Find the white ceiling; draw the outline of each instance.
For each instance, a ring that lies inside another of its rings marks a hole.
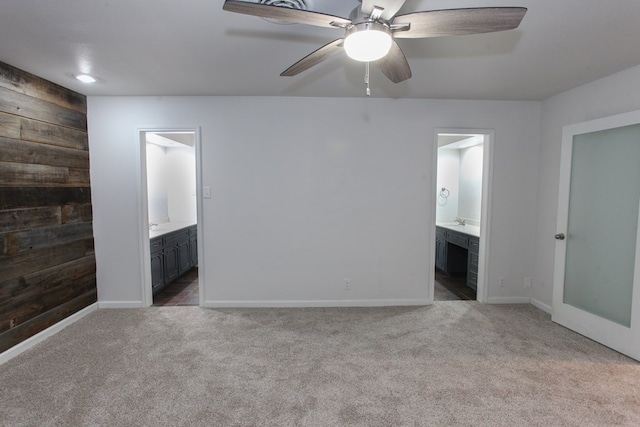
[[[320,46],[343,35],[342,30],[296,25],[277,25],[255,17],[222,11],[223,0],[2,0],[0,6],[0,60],[87,95],[210,95],[364,97],[364,66],[340,54],[295,77],[279,77],[280,72]],[[523,6],[529,9],[519,29],[507,32],[468,36],[398,40],[414,73],[412,79],[399,84],[392,84],[373,66],[371,79],[372,97],[522,100],[539,100],[633,66],[640,64],[640,0],[409,0],[400,13],[436,9],[488,6]],[[315,10],[346,17],[357,4],[357,0],[314,0]],[[93,73],[100,81],[89,86],[78,82],[71,75],[81,72]]]

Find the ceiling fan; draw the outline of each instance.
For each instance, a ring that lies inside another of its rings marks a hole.
[[[355,8],[349,19],[312,11],[274,5],[270,2],[252,3],[246,1],[226,0],[223,6],[223,10],[256,16],[285,23],[297,23],[323,27],[344,29],[345,35],[321,47],[294,64],[283,72],[280,76],[294,76],[310,68],[343,49],[353,59],[367,63],[367,72],[365,78],[368,86],[368,62],[375,62],[385,76],[395,83],[409,79],[412,75],[410,67],[404,54],[396,42],[396,38],[422,38],[457,35],[466,35],[502,31],[517,28],[527,11],[525,7],[488,7],[421,11],[399,15],[395,15],[407,0],[360,0],[362,4]]]

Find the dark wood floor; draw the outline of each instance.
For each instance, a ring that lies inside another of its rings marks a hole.
[[[199,293],[198,268],[194,267],[188,272],[154,296],[154,306],[182,306],[199,305]]]
[[[476,291],[470,288],[466,284],[466,275],[460,276],[448,276],[436,270],[435,276],[434,297],[435,301],[469,300],[476,300],[477,298]]]

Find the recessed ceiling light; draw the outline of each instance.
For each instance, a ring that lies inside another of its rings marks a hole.
[[[93,83],[97,81],[95,78],[89,75],[85,74],[79,74],[74,77],[84,83]]]

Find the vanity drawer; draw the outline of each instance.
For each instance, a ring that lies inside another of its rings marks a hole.
[[[161,250],[162,250],[163,246],[163,239],[161,238],[150,239],[150,251],[152,254]]]
[[[480,253],[479,252],[479,238],[475,237],[469,237],[468,246],[469,252],[476,254]]]
[[[443,239],[441,240],[446,240],[447,233],[445,229],[438,227],[436,227],[436,238]]]
[[[478,278],[477,273],[469,271],[467,274],[467,286],[475,290],[477,290],[477,280]]]
[[[468,270],[471,271],[477,272],[479,263],[479,259],[478,254],[472,253],[470,251],[469,256],[469,266]]]
[[[461,234],[449,231],[448,233],[447,231],[447,241],[458,246],[462,247],[467,248],[469,243],[469,238]]]
[[[164,246],[171,246],[176,244],[182,241],[188,240],[189,232],[187,228],[170,233],[166,235],[163,239]]]

